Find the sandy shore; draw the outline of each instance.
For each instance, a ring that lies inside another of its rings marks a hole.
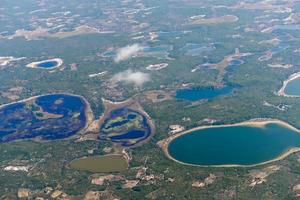
[[[51,59],[35,62],[33,62],[26,65],[26,67],[31,68],[35,68],[46,69],[51,70],[49,69],[54,69],[59,67],[63,64],[63,60],[59,58],[53,58],[55,59]],[[54,61],[58,63],[56,66],[47,68],[40,67],[36,66],[38,65],[45,62],[52,62],[50,61]]]
[[[196,25],[209,24],[207,25],[213,24],[228,23],[232,23],[237,21],[240,19],[237,16],[233,15],[225,15],[223,16],[207,18],[201,17],[192,19],[191,18],[190,23],[186,24],[189,25]]]
[[[295,147],[288,149],[280,155],[274,159],[252,165],[238,165],[234,164],[218,165],[201,165],[185,163],[175,159],[175,158],[170,155],[168,148],[169,144],[175,139],[183,135],[191,133],[195,131],[204,129],[213,128],[229,127],[240,126],[264,127],[266,125],[270,123],[276,123],[280,125],[288,128],[300,134],[300,130],[283,121],[275,119],[254,119],[247,121],[243,122],[234,124],[220,125],[216,125],[196,127],[171,136],[163,140],[158,142],[158,146],[160,146],[167,157],[168,158],[178,163],[185,165],[191,166],[208,167],[252,167],[262,165],[281,160],[293,153],[300,151],[300,148],[296,147]]]
[[[289,82],[296,79],[300,77],[300,72],[299,72],[292,74],[288,79],[283,82],[283,86],[281,88],[277,93],[279,96],[290,97],[300,97],[300,95],[288,95],[284,93],[286,92],[284,92],[286,87]]]
[[[14,61],[18,61],[27,58],[25,57],[16,58],[12,56],[2,57],[0,55],[0,66],[5,66]]]

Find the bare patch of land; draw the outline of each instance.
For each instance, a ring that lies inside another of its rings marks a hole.
[[[283,64],[278,63],[274,64],[268,64],[269,67],[274,68],[283,68],[286,69],[291,68],[295,65],[289,64]]]
[[[61,39],[74,36],[86,34],[100,33],[101,32],[97,29],[96,28],[85,25],[81,25],[83,26],[79,26],[75,28],[75,30],[67,32],[58,32],[54,34],[51,35],[51,37],[53,37]]]
[[[268,167],[261,169],[263,170],[252,170],[249,175],[252,179],[250,184],[249,185],[250,187],[254,187],[255,186],[263,183],[267,181],[267,177],[272,174],[279,170],[280,168],[280,167],[276,165],[273,165]]]
[[[50,29],[46,28],[39,27],[33,30],[28,30],[22,29],[16,30],[14,34],[5,38],[9,39],[14,39],[19,37],[23,37],[27,40],[39,40],[45,38],[56,38],[61,39],[74,36],[80,35],[97,33],[102,34],[115,33],[112,31],[101,31],[93,27],[91,27],[87,25],[83,25],[76,27],[74,30],[70,31],[62,31],[54,33],[49,33]]]
[[[193,182],[192,187],[201,188],[205,187],[206,186],[210,185],[214,182],[217,177],[213,174],[211,174],[202,181],[197,181]]]
[[[0,57],[0,66],[5,66],[12,62],[12,61],[16,61],[20,60],[25,59],[25,57],[17,58],[12,57],[14,56],[9,56],[7,57]]]
[[[172,99],[172,94],[169,93],[162,90],[152,90],[150,91],[146,91],[145,93],[145,97],[149,100],[154,103],[160,102]]]
[[[165,68],[168,67],[168,63],[161,63],[159,64],[152,64],[146,67],[147,70],[152,71],[157,71]]]
[[[224,15],[226,16],[212,17],[210,18],[198,17],[190,19],[190,21],[189,25],[208,25],[213,24],[228,23],[232,23],[238,21],[239,18],[237,16],[233,15]]]

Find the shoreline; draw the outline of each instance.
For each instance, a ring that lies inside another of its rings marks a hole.
[[[26,67],[31,68],[45,69],[50,70],[57,68],[61,66],[62,66],[63,62],[63,60],[59,58],[52,58],[54,59],[50,59],[34,62],[30,63],[26,65]],[[38,67],[39,64],[46,62],[53,62],[53,61],[57,62],[57,65],[52,67],[46,68],[42,67]]]
[[[289,95],[285,93],[285,89],[287,85],[289,82],[298,78],[300,78],[300,72],[296,72],[298,73],[295,73],[289,76],[289,78],[283,82],[283,85],[277,93],[278,96],[289,97],[300,97],[300,95]]]
[[[156,128],[153,120],[149,115],[143,108],[140,104],[136,96],[134,96],[130,98],[120,102],[116,102],[106,99],[102,98],[102,101],[105,109],[103,113],[99,118],[98,120],[99,130],[104,122],[104,121],[111,111],[119,108],[126,107],[130,108],[142,115],[145,116],[150,127],[150,135],[144,140],[136,144],[129,147],[121,147],[126,149],[129,148],[134,148],[142,145],[147,142],[152,138],[156,131]]]
[[[47,94],[38,95],[23,99],[18,101],[12,102],[5,104],[0,105],[0,109],[4,108],[4,107],[18,103],[24,103],[32,101],[40,97],[46,96],[49,95],[66,95],[80,98],[84,103],[85,105],[84,113],[85,111],[86,119],[85,126],[80,129],[77,133],[69,137],[62,139],[48,140],[44,140],[38,137],[33,138],[21,139],[15,140],[12,142],[19,141],[30,140],[36,142],[45,142],[60,141],[72,139],[75,139],[84,133],[85,133],[85,131],[90,125],[94,120],[94,116],[89,102],[83,96],[69,93],[45,93]]]
[[[203,165],[186,163],[178,160],[171,156],[169,150],[169,146],[172,141],[177,138],[186,134],[189,134],[194,132],[194,131],[206,129],[211,128],[216,128],[229,127],[242,126],[263,127],[268,124],[271,123],[276,123],[280,125],[288,128],[300,134],[300,130],[285,122],[280,120],[274,119],[263,119],[257,118],[259,119],[254,119],[238,123],[233,124],[217,125],[202,126],[193,128],[179,133],[174,135],[172,135],[165,139],[158,142],[166,157],[171,160],[181,164],[189,166],[204,167],[214,167],[219,168],[224,167],[228,168],[229,167],[254,167],[262,165],[271,163],[277,161],[282,160],[287,157],[291,154],[300,151],[300,147],[293,147],[289,148],[282,152],[279,156],[269,160],[255,164],[249,165],[230,164],[218,165]]]

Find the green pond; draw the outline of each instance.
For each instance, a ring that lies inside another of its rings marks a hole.
[[[70,163],[70,167],[74,169],[80,170],[84,170],[96,173],[117,172],[124,171],[128,168],[128,164],[126,160],[123,155],[120,155],[114,154],[112,155],[98,156],[86,157],[75,160],[74,160]]]
[[[284,91],[286,95],[299,96],[300,96],[300,77],[298,78],[297,78],[288,82],[286,86]]]
[[[290,148],[295,147],[300,147],[300,134],[294,130],[275,122],[273,122],[261,127],[256,126],[244,125],[221,127],[215,127],[198,130],[180,136],[171,141],[168,147],[168,151],[171,157],[181,162],[189,164],[200,165],[253,165],[274,159],[279,156]]]

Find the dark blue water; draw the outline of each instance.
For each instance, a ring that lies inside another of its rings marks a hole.
[[[181,89],[176,91],[176,98],[179,99],[187,100],[192,101],[196,101],[204,99],[211,99],[221,95],[223,95],[231,93],[233,91],[233,87],[227,86],[220,88],[204,88],[186,89]]]
[[[243,165],[252,165],[271,160],[277,157],[289,148],[292,147],[300,147],[300,134],[288,128],[275,123],[270,123],[264,127],[240,126],[207,128],[183,135],[173,140],[170,144],[168,148],[170,155],[175,158],[175,159],[185,163],[201,165],[228,165],[232,164]]]
[[[137,144],[143,141],[149,137],[151,133],[151,129],[146,117],[140,113],[128,108],[124,107],[122,108],[116,109],[110,112],[100,129],[99,139],[112,141],[113,142],[118,143],[125,147],[129,147]],[[137,117],[141,117],[142,120],[138,126],[134,125],[137,123],[133,123],[132,120],[138,120]],[[123,120],[110,122],[113,120],[117,119],[121,118]],[[125,125],[130,124],[132,125]]]
[[[236,66],[240,65],[244,63],[244,61],[237,59],[233,60],[228,64],[231,66]]]
[[[130,120],[135,119],[137,116],[133,114],[130,114],[126,117]]]
[[[53,94],[37,97],[34,102],[40,108],[37,110],[53,114],[61,115],[54,118],[44,119],[38,117],[30,107],[29,104],[23,103],[15,103],[6,106],[0,109],[0,142],[7,142],[22,139],[29,139],[39,137],[44,140],[48,140],[63,139],[74,135],[84,127],[86,123],[86,118],[85,109],[87,105],[85,104],[84,100],[79,97],[65,94]],[[73,116],[78,113],[77,117]]]
[[[44,68],[52,68],[57,66],[58,64],[58,62],[56,61],[44,61],[46,62],[42,62],[37,65],[37,67]]]

